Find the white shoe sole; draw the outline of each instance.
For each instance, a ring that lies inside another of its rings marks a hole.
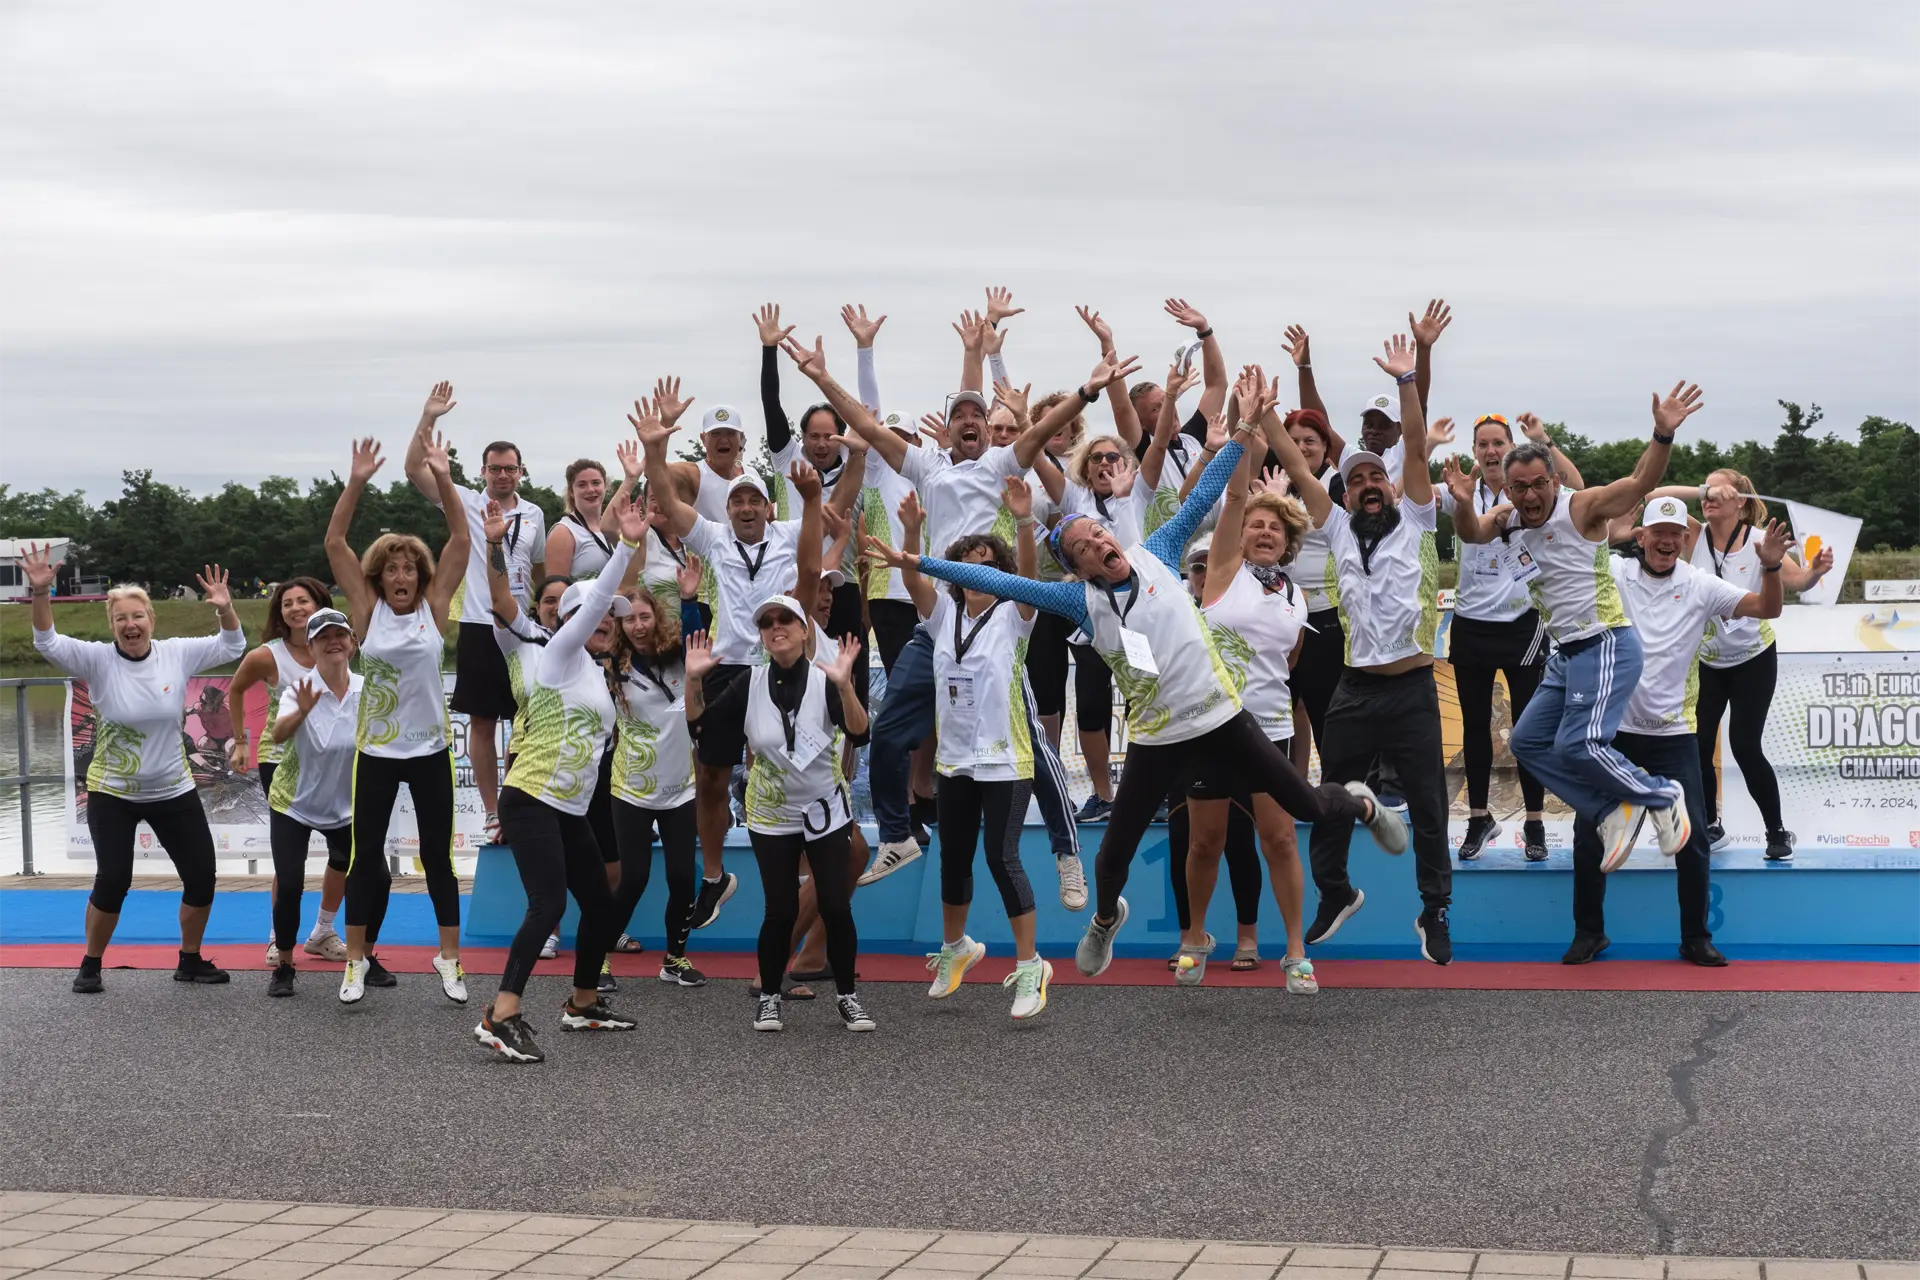
[[[1027,1021],[1039,1015],[1047,1006],[1048,991],[1054,970],[1050,963],[1042,960],[1042,974],[1036,1006],[1026,1013],[1015,1012],[1011,1015],[1015,1021]]]
[[[902,855],[884,854],[877,854],[873,865],[856,880],[856,887],[863,887],[883,879],[923,856],[924,850],[916,849],[909,854]]]
[[[1658,843],[1663,856],[1674,857],[1685,848],[1691,837],[1690,818],[1682,797],[1666,809],[1650,811],[1650,816],[1654,823]]]
[[[712,911],[702,923],[692,926],[695,930],[709,928],[718,918],[722,907],[734,896],[738,886],[738,877],[730,873],[724,873],[722,882],[723,887]]]
[[[541,1060],[515,1051],[498,1038],[486,1030],[484,1024],[476,1025],[473,1033],[476,1040],[506,1060],[517,1063],[528,1064],[536,1063]]]
[[[335,962],[343,962],[346,958],[347,954],[344,942],[335,933],[329,933],[314,937],[309,937],[303,945],[303,950],[306,954],[322,959]]]
[[[1631,805],[1631,816],[1626,822],[1622,832],[1615,842],[1604,850],[1600,868],[1603,873],[1610,873],[1623,865],[1630,857],[1639,837],[1640,831],[1647,817],[1647,809],[1638,805]]]
[[[339,994],[339,1001],[344,1004],[351,1004],[360,1002],[364,996],[364,987],[358,988],[351,988],[341,987]]]
[[[1723,830],[1722,834],[1709,842],[1709,852],[1719,852],[1731,845],[1731,837]]]
[[[1426,931],[1417,916],[1414,926],[1416,933],[1420,940],[1421,957],[1431,963],[1445,967],[1446,962],[1437,961],[1428,950]]]
[[[958,961],[958,972],[954,976],[950,985],[944,991],[936,990],[930,985],[928,994],[931,999],[945,999],[955,993],[963,982],[967,973],[986,957],[987,951],[985,944],[976,942],[974,948]]]
[[[1114,922],[1108,930],[1104,955],[1095,968],[1088,970],[1078,947],[1076,951],[1076,967],[1083,976],[1096,977],[1104,973],[1111,965],[1114,940],[1128,918],[1129,908],[1123,896],[1119,901]],[[1082,940],[1081,947],[1085,947],[1093,934],[1093,927],[1090,923],[1088,933]]]
[[[1491,825],[1484,834],[1479,845],[1469,853],[1464,845],[1458,852],[1459,861],[1476,861],[1485,853],[1487,848],[1502,832],[1502,826],[1496,822]]]
[[[567,1032],[588,1031],[630,1031],[636,1029],[637,1023],[618,1018],[605,1020],[587,1018],[571,1013],[562,1013],[561,1024],[562,1030]]]
[[[1325,933],[1307,945],[1321,945],[1332,939],[1336,935],[1343,924],[1361,909],[1365,901],[1364,891],[1355,888],[1353,901],[1337,915]]]
[[[464,1005],[468,1000],[468,993],[463,979],[458,977],[450,977],[436,961],[434,968],[440,979],[444,995],[452,1002]]]
[[[772,1020],[766,1021],[756,1020],[753,1025],[753,1029],[757,1032],[768,1033],[777,1033],[784,1030],[784,1021],[778,1020]]]

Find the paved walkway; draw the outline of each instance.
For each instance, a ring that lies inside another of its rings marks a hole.
[[[1459,1280],[1478,1276],[1545,1280],[1920,1280],[1920,1264],[1849,1260],[1741,1259],[1441,1251],[1040,1235],[956,1233],[537,1215],[273,1202],[183,1200],[0,1191],[0,1280],[95,1280],[124,1275],[206,1280],[489,1280],[499,1277],[642,1280],[973,1280],[983,1277],[1086,1277],[1090,1280]]]

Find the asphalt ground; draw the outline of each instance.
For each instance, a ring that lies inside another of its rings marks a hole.
[[[565,980],[537,976],[527,1004],[550,1058],[536,1068],[499,1064],[468,1037],[490,979],[475,980],[476,1005],[458,1009],[417,975],[350,1008],[336,1003],[331,974],[305,973],[297,999],[267,1000],[261,972],[219,989],[175,984],[165,972],[108,971],[105,996],[74,997],[65,970],[0,970],[0,1181],[19,1189],[203,1197],[245,1197],[898,1227],[1374,1243],[1405,1246],[1818,1257],[1920,1258],[1920,1019],[1909,995],[1333,990],[1306,999],[1264,990],[1060,987],[1041,1020],[1013,1027],[997,984],[969,986],[943,1004],[904,984],[869,984],[862,995],[882,1025],[872,1036],[844,1033],[827,1000],[793,1007],[784,1035],[753,1034],[742,982],[684,991],[630,978],[618,1002],[642,1018],[635,1033],[564,1036],[555,1023]]]

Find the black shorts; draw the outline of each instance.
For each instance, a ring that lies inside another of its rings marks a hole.
[[[456,643],[456,686],[450,702],[451,709],[477,719],[509,720],[518,712],[505,657],[498,644],[492,624],[461,622]]]
[[[716,717],[708,716],[702,719],[698,728],[695,754],[698,764],[716,768],[732,768],[743,762],[746,743],[744,718],[732,724],[721,723]],[[738,664],[717,664],[702,680],[703,701],[711,707],[735,680],[750,678],[753,666]]]
[[[1462,617],[1456,613],[1450,625],[1448,652],[1451,664],[1490,668],[1508,668],[1543,665],[1549,655],[1549,645],[1538,612],[1531,610],[1510,621],[1485,621]]]
[[[882,598],[867,600],[867,613],[883,665],[883,670],[890,675],[900,653],[910,641],[913,633],[920,623],[917,611],[913,603]]]
[[[858,700],[863,708],[869,705],[870,654],[866,647],[867,630],[863,616],[863,602],[860,585],[856,582],[850,582],[833,589],[829,617],[824,627],[827,634],[845,644],[848,637],[857,637],[862,643],[862,652],[853,669],[853,682]]]
[[[1189,800],[1237,800],[1251,814],[1251,799],[1240,778],[1210,777],[1196,776],[1188,782],[1185,794]],[[1272,739],[1282,754],[1290,757],[1292,736],[1282,739]]]
[[[1065,709],[1068,668],[1068,638],[1077,630],[1073,621],[1042,610],[1035,619],[1027,650],[1026,671],[1038,716],[1062,715]]]

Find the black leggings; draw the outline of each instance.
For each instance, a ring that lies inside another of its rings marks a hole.
[[[672,809],[653,810],[616,799],[612,805],[612,824],[617,838],[620,872],[619,885],[614,894],[615,933],[628,930],[634,911],[650,880],[655,826],[659,829],[668,892],[664,918],[667,956],[685,955],[696,883],[696,801],[690,800]]]
[[[1099,733],[1112,737],[1113,683],[1112,671],[1091,645],[1071,644],[1070,648],[1074,663],[1075,716],[1077,731]]]
[[[89,903],[104,914],[118,915],[131,888],[137,823],[146,822],[173,863],[182,883],[182,905],[191,908],[209,907],[215,894],[215,847],[197,789],[166,800],[136,802],[102,792],[88,790],[86,818],[97,867]]]
[[[263,795],[271,802],[271,792],[274,773],[277,768],[277,762],[265,761],[258,763],[257,770]]]
[[[1000,893],[1009,920],[1034,912],[1035,898],[1020,858],[1020,842],[1032,787],[1032,780],[978,781],[969,776],[942,774],[938,791],[938,825],[942,903],[951,906],[969,906],[973,899],[975,849],[984,828],[984,849],[989,872]]]
[[[1495,666],[1468,665],[1456,658],[1452,663],[1462,723],[1464,765],[1470,810],[1488,808],[1493,749],[1492,744],[1493,690],[1496,672],[1505,672],[1510,702],[1510,724],[1517,724],[1545,672],[1544,664]],[[1544,787],[1524,765],[1515,760],[1525,808],[1528,813],[1541,811],[1544,806]]]
[[[1163,799],[1185,796],[1195,777],[1229,792],[1267,793],[1296,819],[1310,823],[1331,822],[1346,824],[1365,816],[1365,805],[1340,785],[1311,786],[1293,767],[1285,752],[1269,739],[1251,714],[1243,710],[1225,723],[1197,738],[1166,744],[1131,743],[1096,862],[1097,918],[1110,921],[1115,916],[1137,846]]]
[[[514,787],[505,787],[500,794],[498,811],[503,839],[510,847],[528,899],[526,914],[510,945],[499,990],[521,996],[547,938],[556,932],[564,914],[569,891],[582,910],[574,951],[574,988],[594,991],[608,947],[618,932],[613,894],[608,886],[604,862],[588,818],[562,812]]]
[[[1224,854],[1239,926],[1251,927],[1257,924],[1262,882],[1261,860],[1257,848],[1257,832],[1251,811],[1251,796],[1237,795],[1230,800]],[[1181,930],[1192,928],[1186,869],[1190,838],[1190,821],[1186,797],[1176,797],[1168,819],[1169,869],[1177,917]]]
[[[757,947],[762,992],[779,993],[793,947],[793,934],[799,915],[799,864],[803,855],[808,861],[815,888],[818,911],[825,928],[827,956],[838,994],[852,994],[855,990],[855,971],[858,943],[851,903],[854,876],[849,866],[852,825],[847,824],[820,837],[810,839],[800,833],[770,834],[748,831],[762,880],[766,907]]]
[[[325,839],[328,851],[327,867],[344,872],[349,867],[352,844],[351,823],[330,829],[312,828],[285,813],[273,810],[269,815],[270,842],[275,878],[272,919],[275,943],[282,953],[282,962],[291,963],[298,932],[311,834],[318,830]]]
[[[1026,678],[1033,697],[1036,715],[1056,716],[1064,713],[1069,651],[1068,640],[1076,628],[1074,623],[1058,615],[1042,611],[1037,614],[1029,640],[1026,661]]]
[[[911,602],[883,599],[874,599],[867,602],[867,615],[881,658],[884,671],[890,676],[898,656],[910,640],[919,620],[916,608]]]
[[[345,900],[345,920],[348,927],[365,927],[368,947],[377,941],[387,908],[393,882],[385,853],[388,829],[401,783],[408,785],[419,835],[418,854],[423,867],[438,927],[460,927],[459,885],[452,866],[454,795],[454,761],[450,750],[400,760],[359,752],[355,758],[353,792],[353,850],[348,870]]]
[[[1730,707],[1729,746],[1769,833],[1784,830],[1778,782],[1763,747],[1763,735],[1777,681],[1777,651],[1771,644],[1759,654],[1735,667],[1717,668],[1698,663],[1697,735],[1706,814],[1710,823],[1718,820],[1719,779],[1714,767],[1721,719]]]
[[[594,791],[590,799],[587,817],[592,826],[603,857],[610,864],[619,861],[617,838],[612,816],[612,768],[615,751],[611,741],[603,754]]]
[[[1324,727],[1331,699],[1345,669],[1345,636],[1338,609],[1328,609],[1310,613],[1309,620],[1312,630],[1307,632],[1299,661],[1292,670],[1289,681],[1291,691],[1307,712],[1315,748],[1324,756]]]

